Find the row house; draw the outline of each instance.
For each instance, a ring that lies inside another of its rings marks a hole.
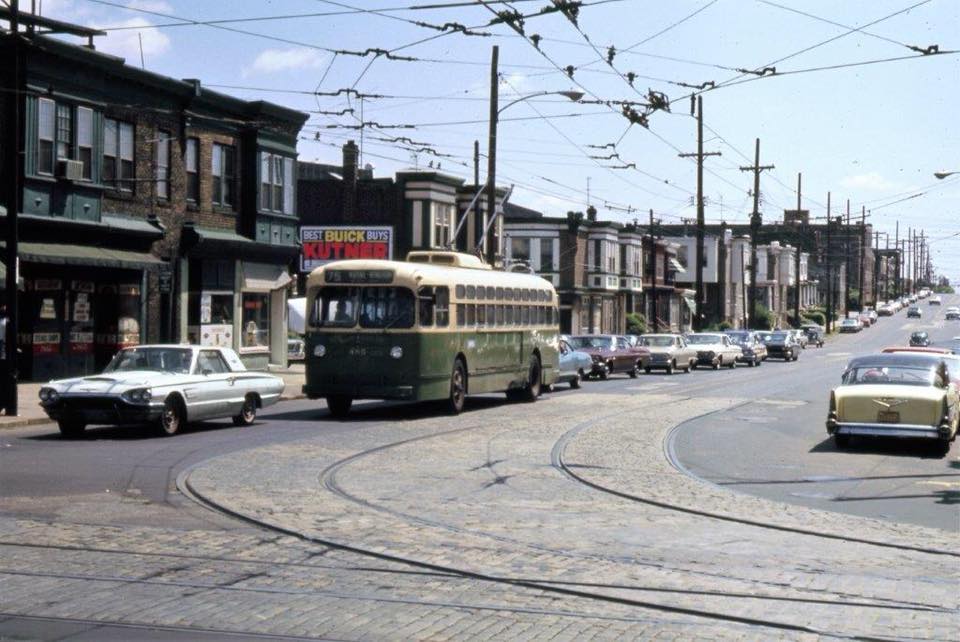
[[[596,220],[596,210],[589,208],[586,217],[580,212],[569,212],[566,217],[548,217],[539,212],[507,203],[504,207],[505,258],[508,265],[521,262],[554,284],[557,289],[560,307],[560,330],[570,334],[625,333],[627,314],[643,313],[652,329],[656,318],[658,329],[678,331],[689,328],[690,315],[684,288],[677,289],[674,279],[677,271],[682,269],[676,259],[677,246],[665,240],[653,239],[638,226]]]
[[[53,38],[25,34],[25,90],[21,92],[25,147],[19,211],[20,233],[20,379],[41,380],[100,371],[118,348],[150,342],[186,342],[234,347],[250,369],[286,362],[286,293],[290,265],[296,258],[296,139],[307,115],[271,103],[245,101],[204,89],[199,81],[174,79],[127,65],[123,59]]]

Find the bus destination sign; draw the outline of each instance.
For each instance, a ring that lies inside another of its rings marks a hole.
[[[308,272],[329,262],[347,259],[392,259],[393,228],[389,226],[303,226],[300,231],[301,249],[301,271]]]
[[[360,284],[388,284],[392,282],[394,273],[393,270],[336,269],[324,271],[325,280],[327,283]]]

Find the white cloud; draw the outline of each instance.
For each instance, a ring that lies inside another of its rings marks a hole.
[[[877,172],[871,172],[863,174],[855,175],[844,177],[840,182],[842,187],[853,189],[860,189],[876,191],[888,191],[902,188],[902,184],[885,179],[882,175]]]
[[[289,49],[268,49],[259,53],[251,65],[244,68],[243,73],[244,77],[257,73],[272,73],[321,67],[325,57],[319,51],[302,47]]]
[[[136,66],[140,62],[141,40],[144,59],[148,66],[157,57],[161,56],[169,50],[171,42],[169,37],[160,30],[154,27],[151,22],[141,17],[135,17],[127,20],[106,25],[90,25],[97,27],[128,27],[117,31],[109,31],[107,36],[97,38],[96,43],[97,47],[104,52],[125,58],[128,64]]]

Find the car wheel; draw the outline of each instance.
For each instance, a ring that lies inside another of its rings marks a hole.
[[[737,366],[737,362],[735,357],[731,362],[729,366],[729,367],[731,370],[736,368]]]
[[[749,367],[755,367],[758,365],[758,361],[756,359],[749,361]]]
[[[58,420],[58,427],[62,437],[69,438],[77,438],[83,436],[85,429],[85,424],[79,421],[68,419]]]
[[[172,436],[178,433],[185,421],[185,410],[181,401],[175,397],[168,397],[165,402],[163,410],[158,424],[161,435],[166,436]]]
[[[675,368],[676,370],[676,365],[675,360],[671,360],[668,364],[666,368],[666,374],[670,375],[674,374]]]
[[[940,456],[946,456],[949,452],[951,448],[951,440],[945,439],[939,439],[934,447],[936,453]]]
[[[696,360],[690,360],[686,369],[685,368],[685,373],[689,373],[694,369],[696,368]]]
[[[574,378],[570,382],[570,389],[577,389],[581,387],[583,376],[583,370],[578,370]]]
[[[258,404],[255,395],[248,395],[245,399],[242,407],[240,413],[232,418],[234,426],[248,426],[254,423],[256,417]]]
[[[712,369],[715,370],[719,370],[721,366],[721,358],[718,358],[712,362]]]
[[[528,402],[534,402],[541,395],[541,363],[538,355],[531,355],[528,373],[528,380],[526,385],[521,394],[521,399]]]
[[[609,377],[609,372],[605,365],[598,374],[598,376],[601,380],[605,380]]]
[[[652,370],[651,369],[650,367],[646,367],[645,366],[644,371],[646,374],[650,374]]]
[[[345,395],[331,395],[326,398],[328,409],[331,415],[336,418],[343,418],[347,416],[352,405],[352,397]]]
[[[632,367],[628,372],[629,377],[631,378],[635,378],[638,376],[639,372],[639,367],[637,363],[633,363],[635,364]]]
[[[465,367],[462,359],[457,358],[454,363],[451,375],[449,394],[447,404],[447,408],[450,413],[455,415],[460,413],[464,410],[467,387],[467,376]]]
[[[850,436],[844,434],[834,433],[834,439],[835,445],[837,449],[844,449],[848,447],[850,442]]]

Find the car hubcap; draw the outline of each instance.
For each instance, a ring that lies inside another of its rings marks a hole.
[[[463,377],[462,372],[459,368],[454,372],[453,389],[453,399],[455,404],[459,406],[462,402],[464,396]]]
[[[245,420],[248,422],[252,422],[255,417],[255,405],[251,402],[247,402],[244,407],[243,415]]]

